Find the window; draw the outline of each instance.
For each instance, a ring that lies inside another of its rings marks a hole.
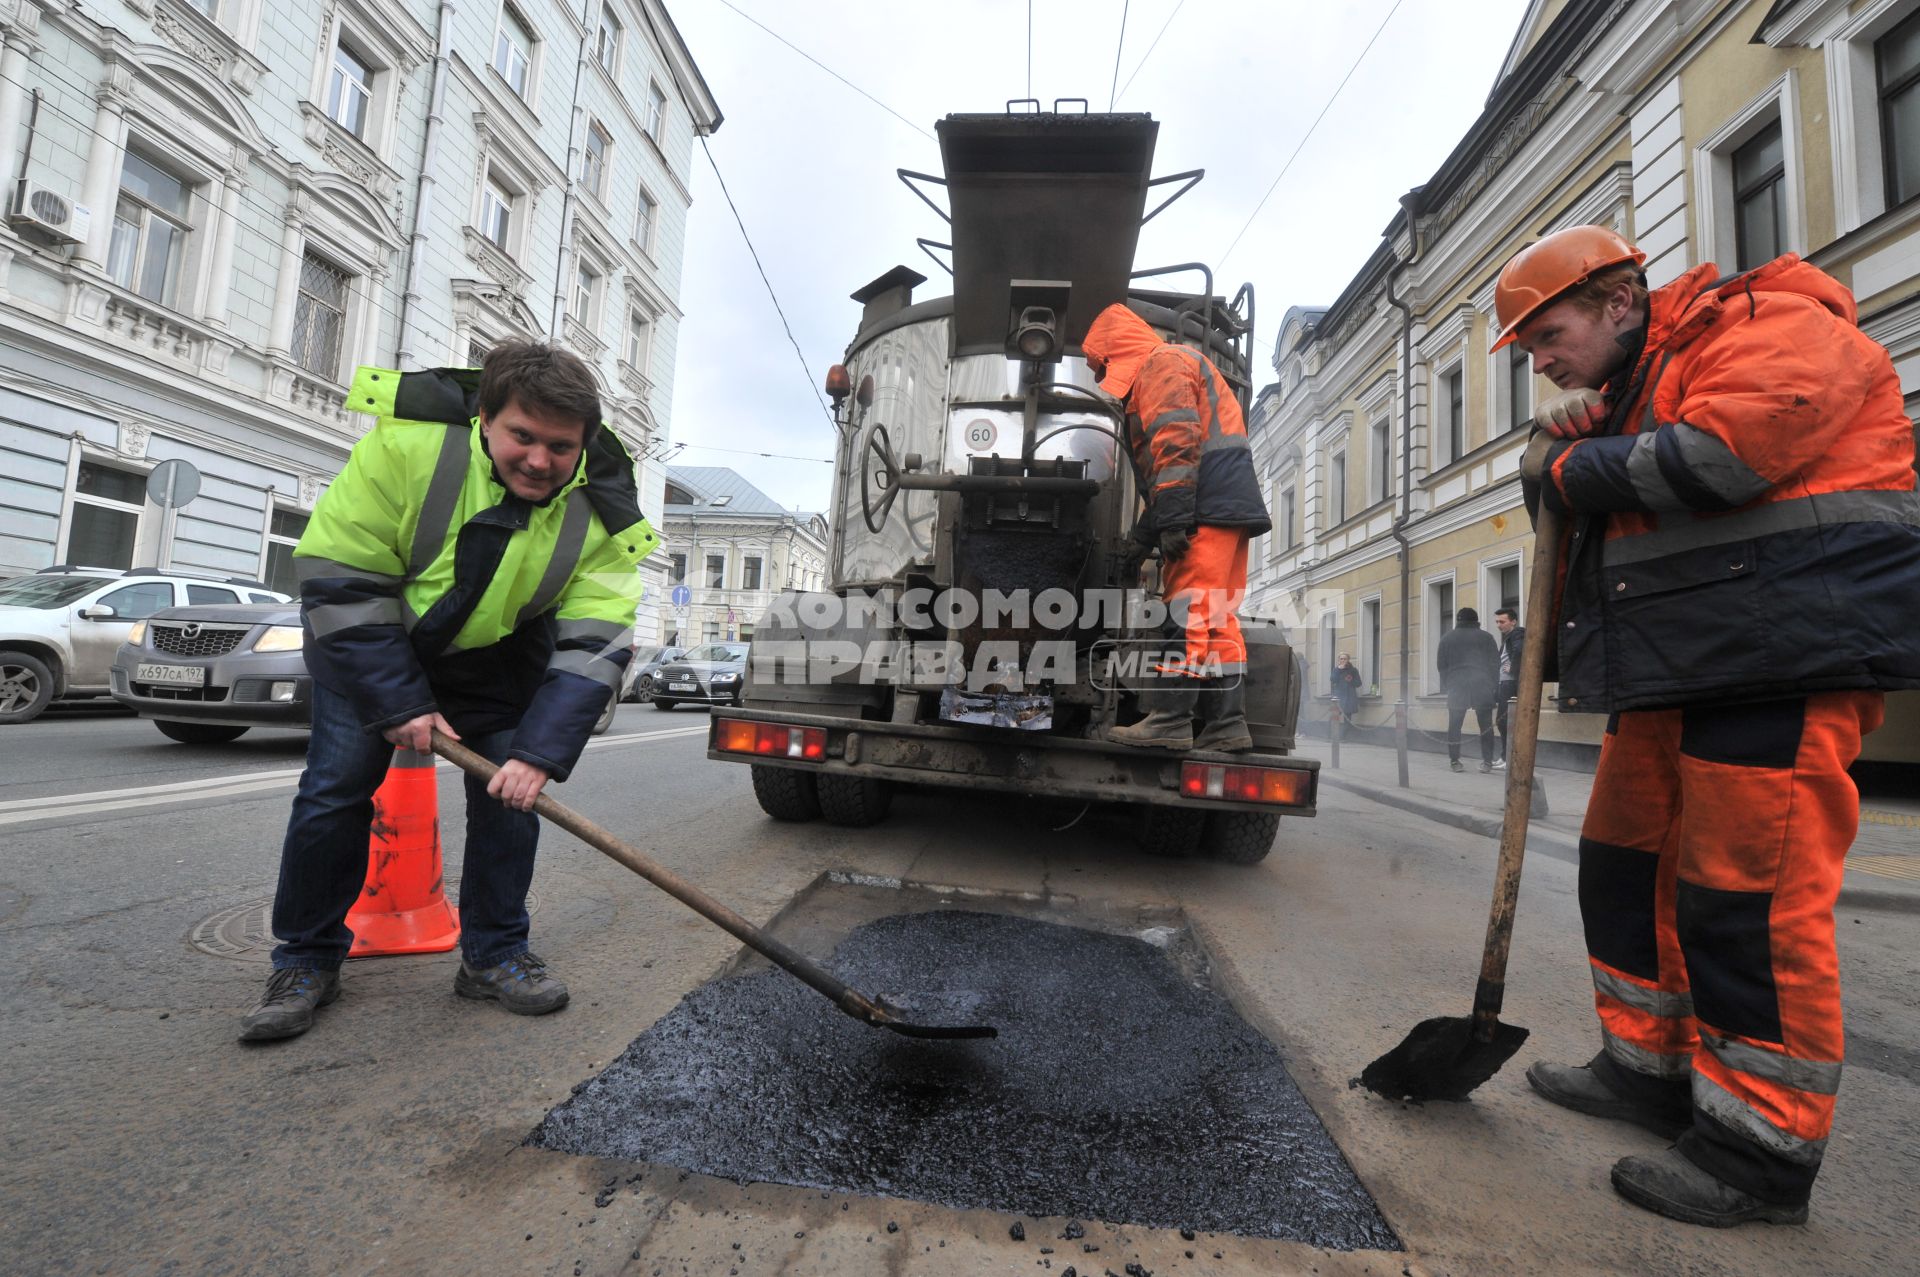
[[[1875,44],[1875,52],[1886,204],[1890,209],[1920,193],[1920,11],[1901,21]]]
[[[651,324],[645,316],[636,311],[631,314],[624,357],[628,365],[643,375],[647,375],[650,370],[651,346]]]
[[[217,21],[219,16],[220,0],[187,0],[188,5],[209,19]]]
[[[748,555],[743,558],[743,573],[742,588],[746,590],[760,590],[762,580],[762,556]]]
[[[1440,639],[1454,628],[1455,607],[1453,580],[1429,581],[1426,587],[1426,608],[1424,621],[1426,668],[1426,690],[1429,695],[1443,691],[1437,661]]]
[[[467,366],[474,368],[482,367],[486,356],[492,345],[491,341],[478,335],[469,338],[467,353]]]
[[[1359,639],[1360,643],[1359,664],[1365,689],[1379,687],[1381,680],[1381,600],[1376,597],[1362,601],[1361,607]]]
[[[1464,368],[1456,367],[1441,376],[1441,401],[1444,412],[1441,422],[1442,452],[1436,459],[1436,468],[1456,461],[1465,455],[1464,384]]]
[[[1345,522],[1348,516],[1347,507],[1347,454],[1342,450],[1332,454],[1329,466],[1329,527],[1337,526]]]
[[[640,193],[636,218],[635,239],[637,246],[644,252],[651,254],[653,250],[653,239],[657,216],[658,202],[644,190]]]
[[[703,625],[703,639],[708,642],[717,642],[720,638],[720,627],[718,621],[705,621]]]
[[[595,38],[595,55],[601,67],[611,75],[616,75],[622,29],[610,5],[602,4],[600,18]]]
[[[173,606],[174,592],[172,584],[164,581],[132,584],[109,592],[96,600],[96,605],[112,607],[118,620],[137,620],[149,618],[159,610]]]
[[[595,300],[601,283],[601,275],[583,263],[577,270],[572,309],[573,317],[583,325],[591,325]]]
[[[1371,502],[1377,503],[1388,499],[1392,494],[1392,435],[1390,421],[1383,419],[1373,423],[1370,429],[1370,458],[1369,495]]]
[[[671,555],[671,581],[676,584],[684,583],[687,575],[687,555],[683,553],[676,553]]]
[[[364,139],[372,96],[373,72],[367,61],[350,49],[344,40],[336,45],[332,65],[327,78],[326,113],[329,118],[355,136]]]
[[[503,250],[508,250],[515,197],[489,173],[482,192],[480,231],[483,236]]]
[[[236,604],[240,601],[238,593],[231,588],[190,582],[186,587],[187,603],[191,605],[198,604]]]
[[[662,141],[662,130],[667,100],[666,94],[657,83],[649,83],[649,98],[645,122],[645,131],[656,143]]]
[[[1747,270],[1771,260],[1785,251],[1785,161],[1781,123],[1777,118],[1732,153],[1736,259],[1738,270]]]
[[[584,187],[598,199],[604,199],[609,150],[611,146],[611,136],[597,123],[592,123],[588,128],[582,164],[581,180]]]
[[[1494,593],[1497,597],[1496,608],[1503,607],[1511,608],[1518,612],[1521,604],[1521,568],[1518,561],[1501,564],[1495,568],[1493,576]]]
[[[1531,422],[1533,379],[1529,356],[1516,345],[1508,346],[1508,411],[1506,417],[1508,430],[1519,429]]]
[[[516,95],[527,98],[534,40],[529,26],[511,7],[502,5],[496,35],[492,65]]]
[[[737,628],[737,636],[739,641],[744,642],[750,642],[753,636],[754,630],[754,625],[750,623],[740,623]]]
[[[1298,540],[1296,531],[1297,489],[1290,485],[1282,492],[1280,506],[1280,526],[1282,547],[1290,550],[1296,546]]]
[[[706,581],[707,587],[716,590],[724,588],[725,564],[724,554],[708,554],[705,559],[706,567]]]
[[[298,576],[292,563],[293,551],[308,524],[308,516],[297,511],[276,508],[271,515],[266,548],[266,562],[263,578],[271,589],[295,598],[300,596]]]
[[[338,379],[351,276],[309,251],[303,256],[291,353],[294,361],[307,370],[329,379]]]
[[[115,283],[158,304],[174,305],[191,227],[187,220],[192,192],[186,181],[131,147],[125,154],[108,253],[107,273]]]
[[[1330,688],[1331,672],[1334,668],[1338,653],[1338,619],[1335,613],[1327,612],[1322,614],[1319,629],[1319,654],[1321,675],[1316,681],[1324,685],[1320,689],[1321,694],[1326,694]]]
[[[71,521],[65,557],[66,562],[89,567],[131,569],[141,515],[145,505],[145,477],[83,460],[76,476]]]

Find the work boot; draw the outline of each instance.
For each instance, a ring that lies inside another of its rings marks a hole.
[[[318,1008],[335,1001],[341,992],[339,971],[299,967],[278,968],[270,976],[263,1001],[243,1019],[240,1040],[250,1042],[270,1041],[298,1036],[312,1027]]]
[[[1227,752],[1245,752],[1254,748],[1245,717],[1245,681],[1243,675],[1230,675],[1209,680],[1198,696],[1198,718],[1204,726],[1193,741],[1193,749]]]
[[[1108,740],[1132,746],[1186,751],[1194,748],[1193,717],[1197,694],[1193,689],[1167,690],[1155,689],[1136,692],[1137,705],[1146,713],[1141,720],[1129,726],[1111,728],[1106,735]]]
[[[1602,1054],[1586,1066],[1575,1066],[1539,1061],[1527,1068],[1526,1078],[1539,1095],[1565,1108],[1598,1117],[1629,1122],[1670,1140],[1676,1138],[1692,1125],[1691,1104],[1686,1083],[1673,1083],[1670,1098],[1663,1102],[1625,1097],[1603,1079],[1618,1068]],[[1648,1079],[1648,1090],[1667,1089],[1655,1080]]]
[[[498,1000],[507,1011],[522,1015],[543,1015],[567,1006],[569,994],[565,984],[548,973],[545,962],[529,951],[524,951],[486,969],[476,970],[463,961],[454,981],[455,992],[461,997],[479,1000]]]
[[[1767,1202],[1720,1180],[1685,1157],[1677,1148],[1670,1148],[1653,1155],[1624,1157],[1612,1167],[1611,1180],[1616,1191],[1630,1202],[1668,1218],[1703,1226],[1725,1228],[1752,1221],[1783,1224],[1805,1224],[1809,1213],[1806,1201],[1788,1206]]]

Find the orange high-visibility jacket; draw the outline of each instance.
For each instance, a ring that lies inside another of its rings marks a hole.
[[[1726,280],[1709,264],[1650,294],[1648,334],[1639,360],[1607,389],[1612,411],[1605,435],[1556,446],[1549,453],[1543,499],[1579,516],[1567,552],[1563,595],[1557,630],[1561,705],[1584,712],[1790,696],[1816,690],[1920,687],[1920,629],[1913,620],[1920,593],[1920,494],[1916,494],[1914,433],[1888,353],[1858,328],[1855,300],[1837,281],[1791,254]]]
[[[1148,510],[1136,534],[1206,525],[1248,529],[1249,536],[1264,533],[1272,526],[1258,486],[1239,405],[1226,381],[1207,358],[1191,348],[1163,342],[1155,331],[1122,303],[1114,303],[1094,320],[1080,348],[1107,368],[1101,388],[1126,400],[1127,438]]]

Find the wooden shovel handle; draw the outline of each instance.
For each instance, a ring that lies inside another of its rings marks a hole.
[[[1563,520],[1542,498],[1535,523],[1535,544],[1524,613],[1526,634],[1518,680],[1518,700],[1508,731],[1510,746],[1500,847],[1480,978],[1476,989],[1473,1012],[1474,1038],[1491,1042],[1503,1002],[1504,987],[1531,808],[1546,655],[1556,638],[1553,601]]]

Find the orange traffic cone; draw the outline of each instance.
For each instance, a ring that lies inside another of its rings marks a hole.
[[[375,795],[367,878],[360,896],[345,921],[353,934],[349,957],[444,952],[456,946],[460,933],[459,920],[445,897],[437,811],[437,787],[434,755],[401,748],[395,750],[389,774]]]

